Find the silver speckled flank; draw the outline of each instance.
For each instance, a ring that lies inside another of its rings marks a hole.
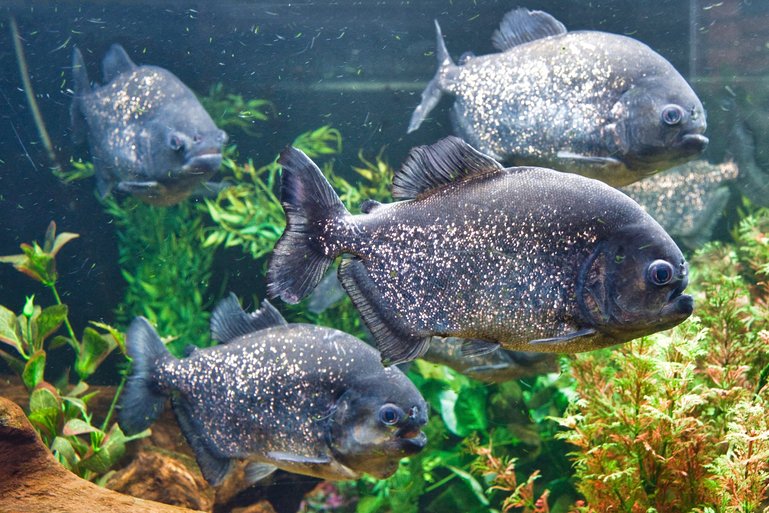
[[[437,90],[453,95],[454,102],[451,114],[454,132],[478,150],[508,164],[543,166],[596,178],[615,186],[622,186],[691,159],[702,152],[708,140],[702,135],[706,127],[705,112],[696,94],[670,63],[643,43],[628,37],[596,31],[577,31],[556,35],[514,46],[502,52],[470,58],[457,66],[449,62],[441,64],[435,79],[435,92],[428,86],[430,94],[440,94]],[[668,105],[679,105],[683,120],[675,126],[667,126],[660,117]],[[424,102],[416,110],[429,112],[431,105]]]
[[[354,253],[363,261],[387,308],[399,315],[414,333],[500,341],[505,348],[516,350],[534,350],[528,341],[566,335],[586,327],[585,319],[580,319],[575,287],[583,265],[601,241],[610,240],[631,225],[641,237],[660,245],[660,257],[671,256],[682,261],[681,254],[666,234],[635,202],[600,182],[541,168],[512,168],[496,175],[476,177],[418,200],[380,206],[370,214],[334,221],[327,226],[327,254]],[[583,350],[619,342],[605,337],[586,337],[552,347],[538,347],[543,351]]]
[[[738,168],[734,162],[726,162],[719,164],[711,164],[706,161],[699,160],[684,164],[620,189],[635,200],[674,237],[679,238],[694,246],[710,237],[713,224],[721,214],[721,210],[725,205],[729,195],[727,184],[738,177]]]

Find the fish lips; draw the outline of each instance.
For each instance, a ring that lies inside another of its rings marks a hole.
[[[418,453],[427,445],[427,438],[426,434],[417,428],[405,426],[395,433],[402,451],[409,455]]]
[[[694,301],[693,296],[682,293],[683,288],[679,287],[670,296],[667,303],[660,311],[660,319],[669,320],[671,326],[675,326],[687,318],[693,313],[694,305]],[[682,283],[683,287],[686,284]]]
[[[197,175],[201,175],[210,174],[216,171],[220,167],[222,160],[222,153],[216,150],[211,150],[198,153],[188,158],[183,167],[182,168],[182,172],[186,174]]]
[[[702,153],[706,148],[709,142],[709,138],[699,133],[690,133],[682,136],[678,145],[680,150],[688,155],[696,155]]]

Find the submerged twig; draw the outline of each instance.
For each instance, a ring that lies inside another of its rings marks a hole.
[[[58,164],[58,160],[38,106],[34,94],[29,77],[28,69],[22,46],[18,28],[14,17],[10,17],[10,24],[13,42],[16,56],[25,94],[29,105],[41,140],[48,154],[49,159],[55,171],[61,171],[61,166]]]

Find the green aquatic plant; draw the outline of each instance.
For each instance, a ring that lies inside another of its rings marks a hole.
[[[761,210],[742,220],[733,245],[710,243],[691,259],[692,281],[697,307],[693,318],[672,330],[623,345],[616,349],[579,355],[571,362],[578,398],[561,422],[568,430],[561,435],[576,448],[574,452],[576,486],[586,500],[575,509],[586,512],[687,511],[718,513],[763,511],[769,479],[769,391],[766,378],[769,359],[769,290],[766,283],[769,258],[769,237],[765,236],[769,221],[769,211]]]
[[[208,335],[208,305],[205,294],[210,278],[215,249],[202,243],[203,219],[195,204],[189,201],[168,207],[156,207],[144,204],[132,198],[126,198],[120,203],[111,197],[104,201],[105,209],[113,218],[117,227],[119,262],[126,287],[124,298],[116,313],[119,322],[125,326],[136,316],[143,316],[149,319],[162,334],[175,336],[168,348],[177,356],[182,355],[187,344],[205,348],[212,343]]]
[[[115,407],[123,382],[119,386],[101,426],[94,425],[93,415],[88,411],[88,403],[97,393],[87,393],[89,387],[86,381],[113,350],[118,348],[125,354],[124,336],[109,325],[94,322],[84,329],[82,337],[77,338],[68,318],[68,308],[61,301],[56,285],[58,279],[55,257],[62,247],[79,235],[65,232],[57,235],[55,222],[50,222],[42,247],[37,242],[21,244],[22,254],[0,257],[0,262],[13,264],[16,269],[49,288],[57,304],[43,308],[35,303],[34,295],[27,297],[21,313],[16,314],[0,304],[0,342],[12,347],[13,352],[0,350],[0,356],[18,373],[29,392],[29,419],[49,448],[65,467],[84,478],[94,480],[103,478],[125,453],[125,446],[128,441],[146,436],[146,431],[129,438],[124,435],[117,424],[111,422]],[[69,383],[68,374],[59,379],[55,386],[46,380],[46,364],[49,352],[68,344],[75,352],[73,366],[79,381],[73,385]],[[65,325],[68,336],[54,334]]]
[[[256,260],[268,254],[282,233],[285,223],[282,207],[276,193],[280,166],[277,162],[277,156],[272,162],[257,168],[251,159],[240,165],[236,160],[237,156],[231,149],[223,161],[223,173],[226,179],[230,180],[235,184],[223,190],[215,199],[205,199],[205,210],[214,223],[203,228],[203,244],[204,248],[231,247],[239,247],[247,254]],[[338,130],[328,126],[324,126],[315,130],[302,134],[294,140],[293,145],[302,150],[311,158],[334,155],[341,151],[341,135]]]
[[[222,83],[217,83],[210,88],[207,96],[199,97],[200,102],[212,118],[218,127],[227,131],[234,129],[240,130],[247,135],[254,137],[259,135],[254,128],[255,122],[266,121],[274,114],[275,109],[272,103],[263,99],[244,99],[240,94],[226,93]]]

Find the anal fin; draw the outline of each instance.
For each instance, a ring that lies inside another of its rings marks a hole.
[[[428,350],[431,336],[427,334],[420,334],[403,323],[382,301],[382,295],[370,277],[362,262],[358,258],[342,259],[338,273],[341,283],[375,339],[385,365],[393,365],[406,362],[420,357]]]
[[[258,463],[254,462],[246,465],[245,470],[245,481],[250,485],[265,479],[274,473],[279,468],[274,465],[263,463]]]
[[[199,421],[191,410],[187,402],[180,395],[174,395],[172,399],[173,410],[181,430],[190,446],[193,450],[199,467],[205,479],[213,486],[219,485],[230,471],[232,463],[231,459],[221,454],[211,447],[211,443]]]

